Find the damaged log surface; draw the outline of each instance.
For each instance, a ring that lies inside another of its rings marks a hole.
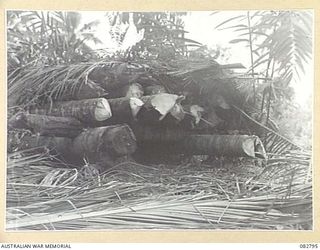
[[[60,117],[41,115],[32,114],[20,113],[10,119],[8,123],[8,128],[28,129],[32,131],[33,133],[45,136],[69,137],[73,138],[80,134],[83,129],[83,126],[80,121],[74,118],[70,117]]]
[[[147,126],[141,126],[140,124],[136,123],[131,125],[133,131],[137,139],[137,142],[140,143],[146,142],[153,143],[160,143],[177,142],[181,140],[186,137],[189,133],[185,131],[178,128],[164,127],[160,125],[151,127]]]
[[[125,97],[121,98],[109,99],[108,101],[110,105],[113,116],[111,119],[120,123],[129,122],[130,122],[135,118],[137,114],[140,110],[144,103],[139,99],[134,97],[128,98],[129,97]]]
[[[144,124],[157,124],[166,118],[166,116],[170,117],[171,123],[176,124],[180,122],[184,117],[184,112],[182,106],[176,101],[179,101],[179,96],[165,93],[166,94],[159,94],[151,96],[144,96],[140,99],[136,97],[124,97],[109,99],[108,100],[112,114],[111,118],[98,123],[94,123],[91,125],[105,126],[117,124],[126,123],[130,124],[136,120]]]
[[[110,106],[108,102],[105,98],[97,98],[95,99],[91,99],[70,101],[60,102],[56,102],[51,105],[47,104],[41,108],[31,108],[29,113],[44,115],[66,117],[72,117],[76,118],[85,123],[87,123],[99,121],[103,121],[109,119],[112,115]]]
[[[163,152],[171,154],[180,153],[194,155],[210,155],[221,156],[244,157],[249,157],[266,159],[266,153],[261,141],[257,136],[239,135],[210,135],[206,134],[202,135],[194,135],[177,128],[176,129],[159,127],[140,127],[136,125],[132,127],[137,138],[138,144],[147,151],[159,151],[159,153],[163,153]]]
[[[210,155],[223,156],[242,157],[246,157],[259,158],[266,159],[266,153],[264,149],[263,144],[257,136],[239,135],[190,135],[179,143],[174,146],[179,150],[181,148],[183,152],[192,154],[197,155]]]
[[[54,155],[60,156],[62,159],[72,163],[81,162],[85,158],[90,162],[104,162],[108,163],[118,157],[131,155],[136,149],[136,139],[130,127],[126,125],[118,125],[116,126],[102,127],[85,130],[74,139],[63,137],[55,137],[31,135],[24,136],[21,140],[18,146],[19,150],[41,147],[46,148]]]
[[[134,135],[132,131],[129,126],[125,125],[117,125],[113,126],[101,127],[89,129],[83,132],[73,140],[73,145],[72,152],[75,154],[85,156],[91,161],[96,162],[100,161],[108,157],[116,157],[120,156],[129,155],[133,153],[136,149],[136,140]]]

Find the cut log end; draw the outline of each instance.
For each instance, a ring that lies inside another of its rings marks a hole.
[[[254,146],[255,157],[263,159],[267,159],[267,154],[264,147],[262,142],[259,137],[255,136],[254,135],[255,139]]]
[[[259,137],[255,136],[245,136],[248,137],[244,139],[243,142],[242,147],[245,154],[250,157],[254,158],[267,159],[267,155],[264,147]],[[243,136],[242,136],[243,138],[245,137]]]
[[[88,129],[82,133],[73,140],[73,144],[72,153],[75,155],[86,156],[91,163],[96,162],[113,159],[120,156],[132,154],[136,149],[136,142],[135,137],[129,126],[125,125],[113,125],[115,126],[110,126]]]
[[[108,101],[104,98],[100,98],[97,104],[97,106],[94,113],[96,121],[103,121],[109,119],[111,116],[112,118],[112,113],[111,108]]]
[[[112,143],[112,147],[116,154],[121,155],[129,155],[135,152],[137,146],[136,145],[136,139],[134,134],[130,128],[130,127],[126,125],[121,125],[123,126],[118,126],[113,129],[113,131],[112,136],[113,134]]]

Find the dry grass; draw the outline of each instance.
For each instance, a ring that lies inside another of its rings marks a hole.
[[[312,196],[311,181],[307,180],[310,156],[296,153],[285,155],[277,163],[274,159],[265,167],[248,160],[231,161],[227,159],[214,161],[209,165],[203,164],[199,166],[188,164],[177,166],[163,165],[147,166],[131,162],[122,163],[99,175],[90,166],[80,169],[64,168],[49,160],[45,155],[26,152],[8,155],[7,194],[7,230],[73,230],[118,229],[279,229],[312,229]]]
[[[312,229],[312,199],[310,155],[299,152],[278,156],[274,155],[265,167],[253,161],[221,159],[212,161],[209,165],[188,163],[177,166],[165,165],[147,166],[131,162],[122,163],[99,175],[94,169],[87,166],[83,168],[78,167],[71,168],[51,159],[48,154],[30,150],[8,154],[7,179],[7,230],[61,230],[126,229],[290,229]],[[9,106],[8,114],[14,113],[14,108],[23,109],[44,102],[50,103],[69,90],[87,82],[90,72],[101,65],[107,65],[115,76],[122,76],[123,66],[122,62],[98,62],[94,63],[37,68],[26,68],[10,74],[8,86],[8,100],[17,106]],[[190,65],[193,67],[179,67],[175,70],[161,67],[157,64],[150,68],[158,68],[157,81],[174,89],[174,79],[179,78],[184,85],[194,79],[190,73],[203,76],[202,69],[207,70],[206,65]],[[152,75],[144,64],[136,65],[125,66],[126,73],[134,75],[147,71],[147,76]],[[211,73],[203,80],[212,86]],[[68,89],[68,84],[75,85]]]

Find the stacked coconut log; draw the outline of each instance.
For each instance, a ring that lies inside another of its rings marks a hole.
[[[198,133],[200,126],[201,115],[205,109],[197,105],[184,104],[185,96],[167,93],[163,86],[156,85],[143,87],[138,82],[122,84],[116,89],[114,84],[102,86],[91,80],[76,89],[65,87],[65,95],[61,95],[52,102],[32,107],[28,111],[17,114],[10,119],[8,124],[10,128],[29,129],[32,135],[24,136],[18,146],[19,149],[39,147],[46,147],[53,153],[68,163],[98,163],[105,168],[114,164],[119,159],[132,155],[138,147],[147,154],[149,149],[157,150],[159,153],[199,155],[227,155],[237,157],[265,158],[266,156],[262,143],[257,136],[237,135],[218,135]],[[218,117],[214,112],[210,112],[211,118],[211,124],[218,121]],[[222,100],[218,98],[222,108],[228,108],[227,104]]]

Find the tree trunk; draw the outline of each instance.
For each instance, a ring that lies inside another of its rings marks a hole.
[[[112,126],[95,128],[89,129],[83,132],[73,140],[72,153],[83,157],[87,157],[90,162],[99,162],[108,161],[112,158],[132,154],[136,149],[136,140],[134,135],[132,131],[129,126],[125,125],[115,125],[117,126]]]
[[[174,142],[174,143],[181,140],[187,136],[189,136],[187,132],[179,128],[164,127],[160,125],[154,126],[143,126],[138,123],[133,123],[131,127],[137,139],[137,142],[140,143],[148,142],[157,144]]]
[[[64,160],[71,163],[83,163],[84,158],[91,163],[102,163],[111,164],[118,158],[122,156],[127,156],[133,153],[136,149],[136,139],[131,129],[126,125],[119,125],[114,126],[95,128],[84,131],[74,139],[63,137],[54,137],[31,135],[24,136],[17,144],[17,149],[21,150],[40,147],[49,149],[52,154],[59,156]]]
[[[144,96],[139,99],[135,97],[127,98],[129,97],[123,97],[119,98],[109,99],[108,100],[112,113],[112,117],[109,119],[102,122],[96,123],[91,124],[97,126],[105,126],[122,123],[127,123],[131,124],[136,120],[140,121],[143,124],[159,124],[160,122],[163,124],[173,124],[175,125],[182,120],[184,116],[184,112],[182,106],[175,102],[178,96],[169,94],[165,94],[163,97],[159,95],[149,96]],[[161,120],[161,117],[166,118]],[[169,105],[165,105],[168,103],[169,101]],[[164,103],[162,106],[162,102]],[[161,112],[157,111],[160,110]]]
[[[28,114],[24,113],[20,113],[10,119],[8,123],[8,127],[11,128],[29,129],[34,133],[45,136],[69,137],[73,138],[80,134],[83,128],[81,122],[74,118],[68,117],[60,117],[41,115]]]
[[[135,118],[140,109],[143,105],[143,103],[140,99],[133,97],[130,98],[126,97],[121,97],[123,98],[108,99],[113,115],[114,119],[123,122],[131,121],[134,117]]]
[[[266,159],[266,153],[264,149],[263,145],[259,138],[255,136],[241,135],[191,135],[184,139],[180,142],[174,145],[177,150],[181,151],[195,155],[210,155],[223,156],[240,157],[244,157],[261,158]]]
[[[104,121],[98,122],[97,122],[90,124],[93,127],[107,126],[124,123],[130,124],[135,120],[136,116],[144,104],[140,99],[132,97],[130,98],[124,97],[120,97],[122,98],[108,99],[112,114],[111,118]]]
[[[29,113],[44,115],[66,117],[73,117],[85,123],[87,123],[99,121],[103,121],[109,119],[112,115],[110,107],[108,101],[104,98],[98,98],[94,99],[90,99],[74,101],[56,102],[51,105],[47,105],[41,108],[32,108]]]
[[[137,139],[138,144],[142,149],[146,149],[146,155],[149,150],[153,152],[174,154],[177,153],[181,153],[193,155],[209,155],[224,156],[241,157],[266,158],[266,153],[263,144],[257,136],[239,135],[193,135],[181,130],[160,127],[140,127],[136,125],[132,127]]]

